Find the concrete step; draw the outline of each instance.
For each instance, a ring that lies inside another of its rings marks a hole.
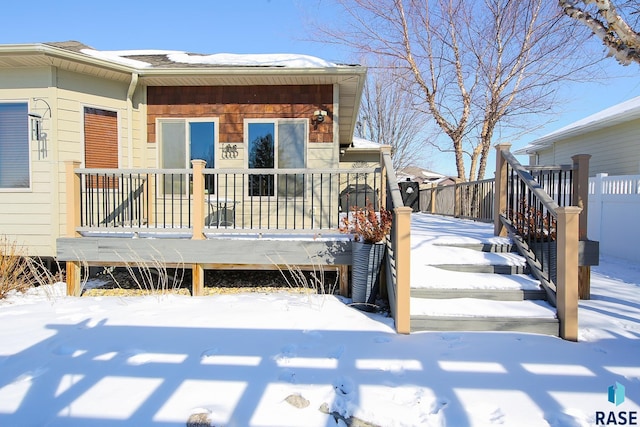
[[[411,331],[502,331],[535,333],[558,336],[559,332],[559,324],[554,308],[544,301],[501,301],[481,300],[470,298],[440,299],[431,299],[411,298]]]

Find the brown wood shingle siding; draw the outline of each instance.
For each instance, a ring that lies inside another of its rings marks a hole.
[[[311,143],[333,141],[333,85],[297,85],[295,86],[265,86],[161,87],[149,87],[147,91],[147,134],[149,142],[156,142],[156,134],[155,123],[157,118],[186,117],[218,117],[220,125],[219,136],[219,143],[236,143],[243,142],[243,119],[294,118],[311,118],[315,110],[324,110],[328,113],[323,123],[317,125],[311,124],[309,139]]]

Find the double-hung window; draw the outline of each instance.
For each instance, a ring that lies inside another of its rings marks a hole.
[[[245,135],[248,153],[247,160],[249,169],[275,169],[281,171],[288,169],[302,169],[306,167],[306,152],[308,119],[278,119],[276,120],[245,120]],[[271,174],[266,173],[262,174],[250,174],[249,179],[249,187],[248,191],[250,196],[273,196],[277,194],[278,197],[302,197],[304,193],[304,175],[299,173]]]
[[[206,161],[206,168],[215,168],[215,150],[217,130],[217,119],[158,119],[160,142],[161,169],[177,169],[192,168],[191,160],[200,159]],[[191,179],[187,187],[186,177],[165,176],[164,187],[164,194],[186,194],[187,190],[191,193]],[[214,175],[206,175],[205,188],[209,194],[213,194],[215,189]]]
[[[26,103],[0,103],[0,189],[26,189],[30,187],[30,168],[28,104]]]

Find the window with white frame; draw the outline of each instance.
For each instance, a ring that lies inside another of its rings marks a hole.
[[[0,189],[25,189],[30,187],[30,169],[28,104],[17,102],[15,103],[0,103]]]
[[[192,168],[191,160],[200,159],[206,161],[206,168],[215,168],[215,148],[217,137],[217,119],[158,119],[160,142],[160,166],[164,169]],[[164,194],[180,194],[191,193],[191,181],[188,186],[185,178],[178,178],[165,175],[164,188]],[[213,194],[215,190],[215,184],[214,175],[205,175],[205,189],[209,194]]]
[[[245,120],[245,137],[248,151],[247,162],[248,169],[301,169],[306,167],[306,152],[308,119],[278,119],[274,120]],[[273,196],[277,193],[278,197],[301,197],[304,193],[304,176],[300,174],[286,174],[282,175],[264,174],[250,174],[249,179],[249,187],[248,191],[250,196]]]

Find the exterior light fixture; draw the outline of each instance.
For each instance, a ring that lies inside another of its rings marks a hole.
[[[323,123],[327,115],[327,111],[323,110],[315,110],[313,114],[313,119],[315,123]]]

